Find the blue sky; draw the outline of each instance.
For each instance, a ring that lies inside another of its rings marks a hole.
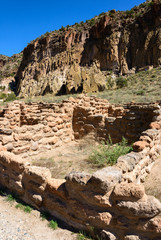
[[[121,10],[127,10],[132,8],[133,6],[138,5],[145,0],[132,0],[134,1],[126,0],[98,0],[100,1],[92,0],[83,0],[79,1],[75,0],[70,1],[58,0],[54,1],[50,0],[27,0],[29,1],[21,0],[0,0],[0,6],[1,10],[0,19],[0,54],[2,54],[10,56],[16,53],[21,52],[28,43],[46,32],[61,28],[61,26],[71,25],[76,22],[85,21],[101,13],[112,9]]]

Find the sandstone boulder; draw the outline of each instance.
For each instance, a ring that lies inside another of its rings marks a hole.
[[[138,200],[140,201],[135,202],[127,201],[120,201],[117,205],[118,209],[120,209],[123,213],[125,215],[129,217],[135,217],[133,216],[140,218],[151,218],[157,215],[161,212],[161,204],[159,200],[152,196],[148,196],[144,199],[145,198]]]
[[[142,185],[131,183],[120,183],[122,184],[117,184],[114,188],[113,192],[112,193],[112,199],[116,201],[116,200],[127,201],[136,201],[142,198],[145,194],[144,186]]]
[[[133,144],[133,148],[134,150],[139,152],[140,151],[145,150],[143,149],[149,146],[149,144],[145,141],[138,141]]]

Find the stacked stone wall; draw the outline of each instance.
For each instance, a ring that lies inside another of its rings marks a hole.
[[[85,98],[70,99],[58,104],[53,104],[35,103],[27,104],[20,102],[15,102],[0,110],[0,140],[1,144],[0,153],[0,185],[16,194],[23,200],[40,210],[46,211],[67,223],[71,226],[89,231],[91,234],[100,236],[105,239],[118,240],[157,240],[161,239],[161,203],[156,198],[146,195],[144,188],[140,183],[144,182],[146,175],[150,173],[151,168],[156,160],[161,154],[161,118],[160,103],[150,104],[111,105],[105,100],[98,99],[94,97],[83,97]],[[68,174],[65,179],[56,179],[52,178],[49,169],[32,166],[23,158],[15,156],[27,151],[36,153],[41,150],[42,151],[61,145],[76,138],[80,138],[92,132],[96,140],[102,140],[107,141],[109,134],[114,142],[120,141],[123,136],[127,138],[129,142],[136,141],[133,145],[133,152],[118,158],[116,165],[112,167],[107,167],[92,174],[75,172]]]
[[[66,180],[51,178],[51,174],[48,169],[29,165],[20,157],[8,152],[1,153],[0,154],[0,186],[8,189],[17,195],[24,201],[40,210],[49,212],[52,215],[60,219],[69,225],[75,228],[89,231],[95,238],[97,235],[103,239],[120,240],[157,240],[161,239],[161,218],[159,214],[161,211],[161,203],[154,197],[146,195],[145,192],[144,187],[135,183],[122,183],[122,172],[116,167],[108,167],[98,171],[93,175],[84,173],[71,173],[66,176]]]

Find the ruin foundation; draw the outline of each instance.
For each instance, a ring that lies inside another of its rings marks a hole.
[[[0,186],[8,189],[19,196],[23,200],[40,210],[46,211],[65,222],[72,227],[89,231],[93,235],[98,235],[105,239],[134,240],[152,239],[153,240],[161,239],[161,203],[154,197],[146,195],[144,188],[140,183],[143,182],[146,176],[150,171],[152,166],[161,153],[161,116],[160,103],[148,104],[136,104],[132,103],[124,106],[109,104],[106,100],[98,99],[94,97],[84,97],[75,99],[71,98],[58,104],[31,103],[27,104],[17,101],[8,105],[0,110]],[[65,179],[56,179],[52,178],[49,169],[32,166],[26,161],[26,155],[30,156],[66,143],[83,137],[91,132],[96,141],[106,141],[109,135],[114,143],[121,141],[124,136],[130,143],[134,142],[134,151],[124,156],[119,157],[115,166],[107,167],[97,171],[93,174],[74,172],[68,174]]]

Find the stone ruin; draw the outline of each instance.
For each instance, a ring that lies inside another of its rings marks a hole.
[[[61,103],[25,103],[16,101],[7,105],[0,110],[0,183],[1,187],[7,188],[21,199],[39,210],[47,212],[73,227],[77,229],[87,231],[94,236],[98,236],[102,239],[119,240],[157,240],[161,239],[161,204],[159,200],[152,196],[146,195],[143,185],[141,184],[149,173],[155,161],[161,155],[161,103],[138,104],[134,103],[123,105],[111,105],[108,101],[91,97],[84,96],[76,99],[72,98],[65,100]],[[27,156],[33,156],[37,154],[41,151],[46,151],[71,141],[82,138],[91,132],[96,141],[107,141],[109,134],[114,143],[120,142],[123,136],[130,142],[134,142],[133,147],[133,151],[123,156],[119,157],[115,166],[110,166],[97,171],[93,174],[77,172],[72,172],[67,175],[65,179],[58,179],[52,178],[49,169],[40,167],[32,166],[26,159]]]

